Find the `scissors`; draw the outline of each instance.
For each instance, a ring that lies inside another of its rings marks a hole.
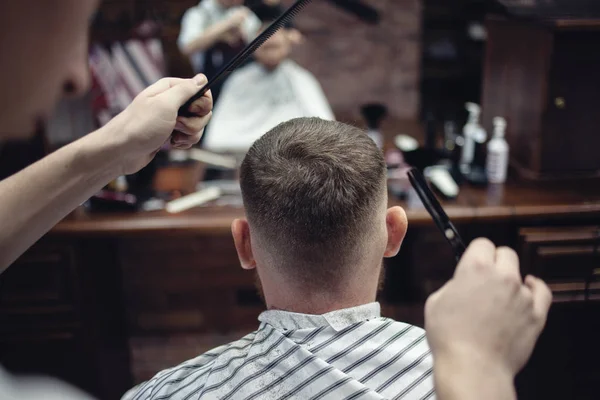
[[[436,225],[453,248],[458,263],[464,253],[466,248],[464,243],[457,230],[442,207],[430,188],[423,174],[418,169],[414,168],[408,172],[408,176],[411,183],[428,212],[432,217]]]

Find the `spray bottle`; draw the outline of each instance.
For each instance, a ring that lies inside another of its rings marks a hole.
[[[505,139],[505,135],[507,123],[505,119],[501,117],[497,117],[493,119],[494,131],[493,137],[487,145],[487,163],[486,167],[488,180],[491,183],[504,183],[506,180],[508,166],[509,150],[509,146]]]
[[[484,143],[487,138],[486,130],[481,126],[479,121],[481,110],[480,106],[474,103],[466,103],[466,108],[469,113],[468,120],[463,130],[464,142],[460,164],[460,169],[463,174],[469,174],[474,159],[476,143]]]

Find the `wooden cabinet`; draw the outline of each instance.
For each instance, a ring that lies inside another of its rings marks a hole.
[[[522,268],[524,274],[530,273],[540,277],[546,281],[552,289],[555,302],[569,302],[591,300],[600,300],[600,282],[595,278],[600,270],[600,226],[591,226],[589,227],[530,228],[525,228],[520,230]]]
[[[0,276],[0,364],[14,372],[50,375],[67,381],[103,399],[117,399],[132,385],[126,334],[122,324],[120,274],[114,259],[114,248],[111,242],[106,240],[83,241],[74,237],[66,238],[49,237],[43,239],[27,252]]]
[[[600,102],[600,53],[594,50],[600,38],[600,24],[587,21],[572,21],[564,26],[557,22],[528,22],[492,18],[487,21],[488,41],[486,52],[482,102],[484,125],[491,128],[493,118],[500,115],[508,119],[508,128],[506,137],[511,149],[511,164],[520,176],[529,179],[548,179],[595,176],[600,175],[600,160],[597,150],[600,146],[600,137],[596,133],[600,118],[597,107]]]
[[[123,270],[125,302],[128,328],[132,335],[155,335],[167,332],[227,332],[237,329],[256,329],[256,316],[263,309],[254,284],[254,272],[242,270],[230,233],[209,235],[195,234],[167,237],[152,237],[144,236],[122,239],[119,243],[119,256]]]
[[[600,371],[596,361],[600,355],[600,344],[597,340],[597,333],[600,326],[600,285],[596,279],[596,273],[600,265],[600,226],[562,226],[560,227],[527,227],[519,230],[520,252],[523,274],[531,273],[544,279],[552,290],[554,303],[551,309],[546,328],[527,367],[517,380],[521,398],[591,399],[597,397],[596,384]]]

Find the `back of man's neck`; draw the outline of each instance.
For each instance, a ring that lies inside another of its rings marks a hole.
[[[298,301],[285,301],[281,299],[268,304],[267,307],[270,310],[278,310],[303,314],[320,315],[339,310],[351,308],[371,303],[375,301],[375,296],[370,296],[362,298],[357,297],[345,299],[328,299],[324,298],[318,299],[311,299],[309,295],[298,299]]]
[[[351,267],[356,272],[350,277],[340,278],[328,285],[323,285],[317,280],[311,283],[299,283],[301,279],[276,273],[261,276],[261,284],[268,309],[274,309],[304,314],[319,315],[338,310],[350,308],[374,302],[376,299],[379,283],[380,266],[361,266],[357,264]],[[277,271],[273,268],[269,271]]]

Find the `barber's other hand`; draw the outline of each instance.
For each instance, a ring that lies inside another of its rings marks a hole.
[[[552,298],[550,290],[541,280],[528,275],[523,283],[519,270],[519,261],[515,252],[507,248],[497,248],[487,239],[478,239],[471,244],[458,265],[453,279],[427,300],[425,316],[427,336],[436,364],[441,367],[453,365],[448,368],[480,368],[489,373],[505,374],[510,380],[521,370],[531,355],[535,344],[545,324]]]
[[[249,16],[251,12],[249,8],[243,6],[238,9],[232,12],[227,19],[227,24],[229,28],[240,28]]]
[[[210,90],[201,98],[194,102],[190,109],[196,116],[188,118],[178,116],[178,109],[194,95],[208,81],[204,75],[198,75],[192,79],[168,78],[162,79],[139,94],[130,106],[104,127],[109,131],[107,140],[116,140],[118,152],[117,156],[122,162],[121,170],[122,174],[133,174],[148,164],[164,144],[170,141],[172,146],[179,149],[187,149],[199,141],[212,114],[213,101]]]
[[[241,28],[237,27],[235,27],[224,33],[222,37],[222,41],[228,45],[232,47],[239,45],[243,40],[244,38]]]

